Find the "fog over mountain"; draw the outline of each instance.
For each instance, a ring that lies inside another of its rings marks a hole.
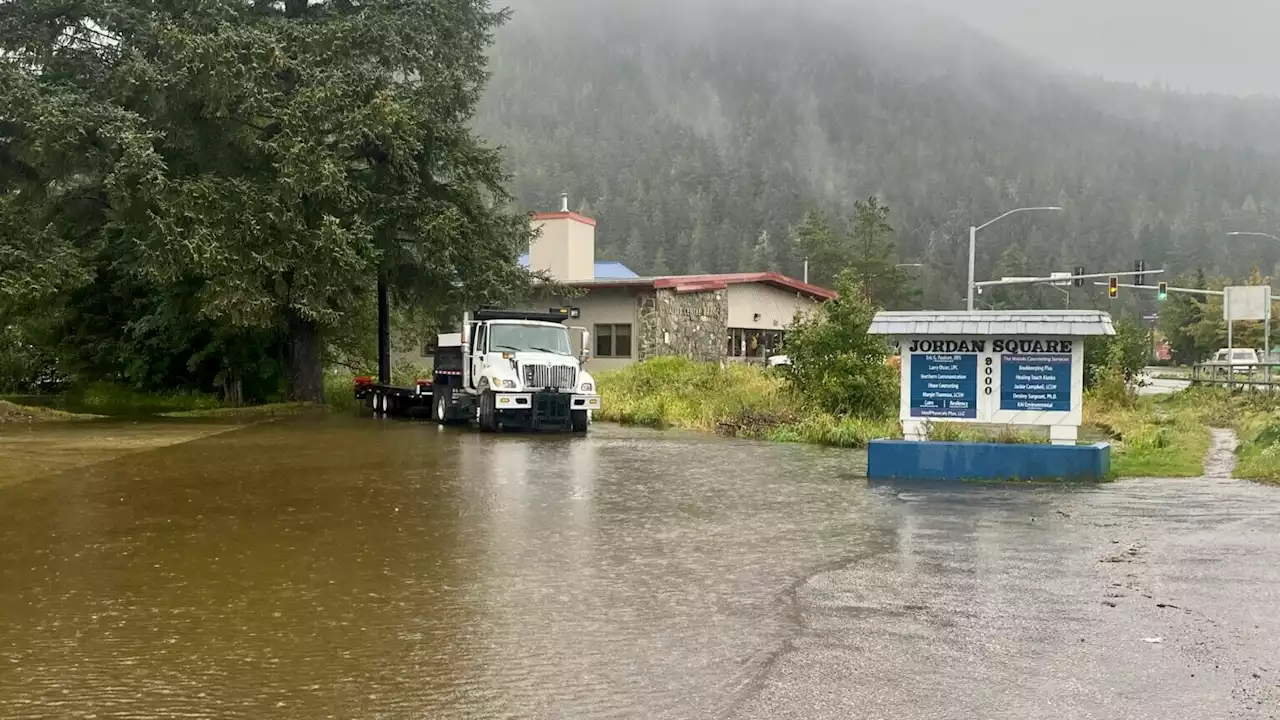
[[[902,262],[923,262],[924,303],[931,307],[954,307],[962,293],[968,227],[1022,205],[1057,204],[1068,209],[1059,215],[1017,217],[984,231],[979,248],[979,276],[1067,270],[1080,264],[1093,270],[1126,268],[1138,257],[1176,273],[1244,274],[1256,265],[1268,273],[1280,258],[1280,244],[1226,241],[1228,229],[1263,229],[1280,234],[1280,98],[1176,93],[1082,74],[1100,71],[1055,54],[1053,42],[1008,40],[1071,32],[1088,18],[1035,27],[1035,13],[1007,12],[1015,0],[972,0],[963,14],[941,0],[916,0],[890,8],[859,0],[780,3],[757,0],[514,0],[514,18],[500,33],[492,54],[493,79],[476,124],[484,135],[506,146],[518,200],[532,209],[550,207],[560,192],[569,191],[576,208],[600,218],[599,250],[648,273],[772,269],[798,274],[802,263],[791,240],[806,211],[818,209],[837,221],[848,215],[855,199],[878,194],[891,208]],[[1132,50],[1109,42],[1127,15],[1116,8],[1092,18],[1098,63]],[[1153,54],[1165,42],[1154,19],[1144,41]],[[1061,303],[1061,294],[1049,292],[1016,302]],[[1226,91],[1244,75],[1224,74],[1212,89]],[[1147,80],[1117,64],[1105,76]]]
[[[1223,0],[1211,3],[1198,0],[1074,0],[1070,2],[1042,2],[1028,0],[908,0],[917,5],[955,18],[1012,47],[1070,69],[1114,80],[1162,84],[1172,89],[1237,94],[1268,94],[1280,97],[1280,44],[1280,4],[1271,0]]]

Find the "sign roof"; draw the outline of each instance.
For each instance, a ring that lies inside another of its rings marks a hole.
[[[1106,312],[1079,310],[1018,310],[1012,311],[884,311],[877,313],[869,329],[869,334],[903,337],[932,335],[939,336],[1036,336],[1077,337],[1116,334],[1111,318]]]

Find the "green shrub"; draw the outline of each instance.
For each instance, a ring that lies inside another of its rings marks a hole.
[[[1084,375],[1086,387],[1091,389],[1100,384],[1120,382],[1121,388],[1131,383],[1139,377],[1150,356],[1150,334],[1128,318],[1123,318],[1115,324],[1116,335],[1112,336],[1094,336],[1086,339]]]
[[[354,412],[363,406],[354,396],[355,388],[355,374],[340,372],[326,372],[324,380],[325,400],[325,405],[331,410],[339,412]]]
[[[891,414],[898,402],[898,373],[884,362],[890,350],[882,338],[866,334],[876,310],[852,275],[843,272],[837,282],[839,297],[822,305],[820,310],[807,317],[799,317],[785,339],[785,351],[792,363],[784,372],[794,392],[818,410],[839,416],[851,415],[860,417],[883,418]]]

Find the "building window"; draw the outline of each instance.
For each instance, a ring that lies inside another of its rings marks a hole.
[[[633,327],[629,324],[596,324],[595,329],[595,356],[603,358],[631,358],[632,352],[631,331]]]
[[[728,331],[728,341],[727,356],[736,358],[759,359],[764,359],[781,352],[785,332],[777,330],[739,329],[735,328]]]

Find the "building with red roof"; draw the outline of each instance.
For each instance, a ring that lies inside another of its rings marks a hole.
[[[551,298],[547,303],[570,314],[570,324],[587,328],[592,336],[591,370],[608,369],[663,355],[681,355],[702,361],[760,361],[780,352],[786,330],[798,315],[811,312],[821,303],[837,296],[834,291],[773,272],[640,277],[620,263],[595,260],[595,220],[567,210],[567,198],[560,212],[533,214],[531,221],[540,232],[523,261],[529,269],[544,271],[561,283],[583,291],[575,297]]]

